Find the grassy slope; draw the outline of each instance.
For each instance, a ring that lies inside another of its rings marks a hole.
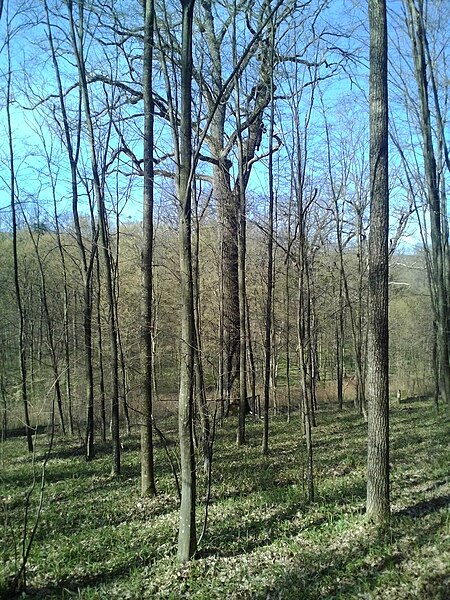
[[[303,444],[297,414],[289,425],[280,419],[273,420],[270,456],[262,457],[259,452],[261,425],[248,425],[249,443],[244,449],[235,447],[234,422],[230,422],[216,435],[212,496],[209,525],[197,559],[187,566],[176,565],[177,503],[174,483],[161,447],[156,452],[159,497],[144,500],[139,497],[138,439],[124,440],[123,477],[119,482],[108,477],[110,460],[106,448],[99,448],[97,460],[86,464],[74,442],[57,442],[47,468],[44,509],[29,563],[29,597],[77,598],[110,598],[295,599],[309,598],[450,599],[450,427],[447,419],[435,416],[431,403],[425,402],[392,408],[392,501],[394,517],[389,535],[381,539],[364,522],[365,474],[365,426],[350,409],[339,415],[333,410],[320,410],[314,432],[317,496],[315,504],[306,506],[302,481]],[[33,478],[31,460],[24,456],[24,441],[16,438],[4,442],[0,457],[4,550],[0,574],[0,586],[14,570],[14,545],[19,554],[25,495]],[[36,471],[40,476],[39,464],[48,443],[45,434],[38,437]],[[164,422],[164,428],[174,440],[173,422]],[[204,510],[201,501],[198,512],[199,529]],[[32,495],[32,505],[36,506],[38,489]],[[205,487],[199,482],[200,497]]]

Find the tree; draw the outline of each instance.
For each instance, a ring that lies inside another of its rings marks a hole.
[[[144,48],[143,71],[144,129],[144,184],[143,217],[142,283],[142,317],[141,330],[144,366],[144,380],[142,406],[141,439],[141,491],[143,495],[154,495],[156,490],[154,471],[152,428],[153,378],[153,252],[153,203],[154,167],[153,156],[154,134],[154,108],[152,82],[154,31],[154,0],[146,0],[144,11]]]
[[[389,373],[388,350],[388,218],[389,214],[388,169],[388,97],[387,74],[387,24],[385,0],[369,0],[370,51],[370,94],[369,98],[370,140],[370,181],[371,219],[369,243],[368,318],[368,347],[367,351],[368,367],[367,385],[368,417],[367,496],[367,518],[383,528],[389,521],[390,515],[389,470],[389,396],[388,379]]]
[[[50,355],[54,381],[54,390],[56,398],[62,434],[65,435],[65,426],[63,410],[62,394],[60,380],[60,371],[58,361],[54,331],[54,321],[50,313],[44,260],[40,254],[39,241],[41,234],[40,230],[33,232],[31,227],[24,215],[27,224],[30,237],[35,250],[36,258],[38,263],[40,278],[40,293],[42,310],[45,318],[47,333],[47,341]],[[53,410],[52,412],[52,424],[54,420]]]
[[[97,251],[96,256],[96,276],[97,290],[96,313],[97,335],[98,372],[99,382],[100,409],[101,429],[102,441],[105,442],[107,438],[106,433],[107,428],[106,409],[106,393],[105,384],[104,361],[104,350],[102,324],[102,305],[101,282],[101,269],[100,260]]]
[[[46,0],[44,6],[47,32],[53,66],[54,67],[57,89],[57,96],[61,112],[61,121],[60,125],[69,163],[72,210],[75,230],[75,236],[80,259],[80,267],[82,279],[84,352],[84,364],[86,391],[86,435],[85,452],[86,460],[94,459],[94,382],[92,336],[92,283],[94,262],[97,250],[96,246],[97,236],[96,231],[92,236],[92,246],[90,250],[86,247],[79,211],[78,170],[80,154],[81,136],[81,114],[80,110],[81,93],[78,98],[78,109],[75,113],[74,124],[74,132],[71,127],[72,121],[66,105],[66,97],[63,87],[62,78],[54,42],[49,8]],[[74,339],[76,344],[76,335]]]
[[[60,218],[58,214],[57,197],[57,176],[54,175],[54,166],[52,163],[52,147],[48,148],[44,136],[41,137],[42,143],[46,158],[46,163],[52,194],[56,240],[62,269],[63,279],[64,308],[63,317],[64,370],[67,405],[69,433],[72,437],[74,434],[74,423],[72,407],[72,403],[73,395],[71,381],[71,369],[69,339],[69,293],[66,260],[61,233]]]
[[[111,356],[110,361],[111,389],[111,422],[112,444],[112,474],[117,477],[120,473],[120,446],[118,361],[117,314],[114,290],[112,258],[105,203],[104,166],[102,174],[95,144],[95,136],[87,78],[84,51],[84,7],[82,2],[78,1],[78,30],[75,29],[74,20],[73,1],[69,0],[68,5],[70,32],[73,51],[75,55],[79,79],[79,83],[87,128],[93,181],[94,195],[97,204],[98,218],[98,224],[106,282],[106,290],[109,313],[109,335]],[[103,164],[106,164],[106,156],[112,123],[110,121],[105,141],[104,158]]]
[[[269,435],[269,412],[270,390],[271,354],[273,350],[271,345],[273,322],[274,264],[273,249],[274,225],[274,173],[273,165],[274,143],[274,129],[275,113],[273,72],[274,66],[274,32],[272,27],[270,45],[271,49],[270,56],[270,67],[271,71],[270,84],[270,114],[269,129],[268,186],[269,190],[268,225],[267,258],[267,287],[264,348],[265,353],[264,362],[264,409],[263,414],[264,422],[262,446],[263,455],[268,453]],[[289,374],[287,378],[289,381]]]
[[[21,382],[21,396],[24,409],[25,429],[28,451],[33,452],[33,435],[30,423],[27,382],[26,345],[25,320],[25,310],[20,285],[17,240],[17,194],[15,160],[11,114],[12,92],[11,38],[13,34],[12,27],[14,16],[10,19],[8,13],[7,18],[7,38],[6,42],[8,70],[6,89],[6,105],[7,125],[10,175],[9,182],[9,186],[12,221],[12,242],[14,273],[14,284],[19,320],[19,358]]]
[[[192,558],[196,551],[197,544],[195,524],[196,481],[193,433],[193,401],[195,332],[192,261],[192,200],[191,196],[192,180],[192,117],[191,113],[192,95],[192,59],[193,15],[195,0],[181,0],[182,14],[182,41],[180,63],[181,75],[180,102],[179,149],[177,165],[176,182],[177,194],[180,205],[179,222],[180,281],[182,305],[181,324],[181,366],[178,416],[181,472],[182,483],[178,543],[178,558],[181,563]]]
[[[411,43],[414,66],[414,74],[418,90],[419,108],[419,126],[422,139],[423,159],[426,183],[426,195],[429,208],[431,241],[431,259],[429,267],[430,288],[433,300],[436,332],[439,381],[441,396],[450,409],[450,382],[449,299],[448,228],[446,206],[446,193],[444,169],[450,170],[450,159],[445,136],[445,127],[442,114],[435,71],[436,60],[431,56],[428,39],[425,11],[423,0],[405,0],[406,20]],[[431,115],[431,106],[434,105],[435,123],[433,127]],[[437,157],[433,141],[436,136]],[[432,100],[430,100],[430,86]]]
[[[366,156],[366,126],[358,127],[356,121],[351,123],[350,133],[341,131],[338,140],[331,137],[332,132],[324,106],[323,111],[327,141],[327,157],[328,171],[327,175],[332,199],[332,207],[336,228],[336,249],[338,256],[336,263],[339,275],[339,280],[336,286],[339,307],[336,313],[336,355],[338,398],[340,406],[343,399],[343,375],[344,367],[342,357],[344,338],[344,305],[347,312],[351,335],[356,383],[355,406],[363,416],[367,418],[365,390],[366,340],[365,314],[366,308],[367,250],[365,216],[369,202],[369,195],[365,181],[368,176]],[[352,285],[351,261],[345,259],[349,244],[356,239],[357,265],[353,277],[357,281]],[[339,166],[337,174],[333,171],[332,164],[335,160]],[[344,106],[347,115],[351,114],[351,107]],[[348,221],[353,219],[352,228],[348,232]],[[338,156],[333,159],[332,154],[337,148]],[[356,288],[355,294],[351,293],[351,287]]]
[[[239,296],[244,282],[239,274],[239,261],[244,258],[243,253],[239,257],[239,247],[243,240],[243,218],[242,207],[253,166],[256,162],[264,128],[263,118],[270,101],[270,42],[267,38],[268,25],[282,3],[280,0],[272,7],[266,0],[251,11],[247,5],[231,5],[226,7],[231,16],[224,20],[219,7],[209,0],[201,3],[201,13],[200,30],[204,37],[207,53],[203,57],[202,69],[195,69],[194,75],[204,95],[207,109],[209,161],[212,165],[212,187],[220,222],[221,267],[220,271],[221,305],[221,315],[220,336],[221,340],[220,396],[229,402],[235,382],[239,380],[242,388],[244,374],[240,374],[246,351],[240,352],[240,343],[246,339],[245,331],[241,333],[241,324],[245,325],[245,305],[241,308]],[[240,53],[238,45],[238,23],[245,23],[239,33],[251,38]],[[240,154],[239,145],[242,149],[237,178],[233,179],[233,153]],[[226,78],[228,56],[231,52],[234,58],[232,74]],[[293,10],[290,4],[279,18],[281,20]],[[241,106],[232,104],[233,91]],[[226,43],[230,25],[232,30],[230,42]],[[231,124],[230,113],[235,119],[235,126]],[[227,131],[227,127],[231,127],[231,135]],[[237,93],[237,84],[242,91]]]

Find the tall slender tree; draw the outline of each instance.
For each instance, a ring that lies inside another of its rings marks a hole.
[[[450,386],[449,293],[448,250],[448,220],[446,212],[446,190],[443,169],[439,167],[433,140],[435,135],[441,161],[446,161],[446,168],[450,170],[450,159],[445,137],[445,129],[436,82],[435,67],[430,53],[426,20],[424,0],[404,0],[408,30],[411,41],[415,77],[418,91],[419,107],[419,123],[422,140],[424,169],[426,182],[426,194],[429,208],[430,220],[431,248],[429,267],[430,273],[429,279],[434,311],[436,333],[439,382],[441,396],[450,409]],[[433,127],[431,108],[434,103],[435,123]]]
[[[179,151],[176,178],[177,195],[180,204],[179,227],[181,308],[181,364],[179,402],[179,436],[181,473],[182,483],[178,541],[178,558],[181,563],[192,558],[196,551],[197,543],[195,524],[196,482],[193,430],[193,401],[195,333],[192,259],[192,200],[191,196],[192,182],[192,75],[193,68],[192,59],[193,15],[195,0],[181,0],[182,14],[182,43],[180,65],[181,73],[179,139]]]
[[[60,378],[60,370],[57,352],[57,347],[54,330],[55,323],[52,317],[49,305],[48,288],[46,280],[46,275],[45,262],[41,254],[39,243],[41,232],[39,228],[34,232],[24,212],[23,216],[28,228],[29,235],[33,245],[35,252],[39,270],[41,287],[40,288],[41,308],[45,322],[47,333],[47,343],[49,351],[54,380],[53,384],[57,407],[60,421],[61,431],[64,436],[66,432]],[[54,419],[54,415],[52,413],[52,423]]]
[[[75,236],[80,258],[80,267],[82,279],[83,295],[84,364],[86,388],[86,410],[87,414],[86,427],[86,439],[85,450],[86,460],[94,459],[94,383],[92,337],[92,286],[93,270],[96,253],[96,234],[92,240],[92,247],[90,253],[86,246],[81,225],[79,210],[78,169],[81,139],[81,114],[80,103],[81,95],[79,95],[75,119],[72,121],[66,105],[66,96],[63,88],[61,72],[54,40],[49,8],[46,0],[44,0],[44,8],[47,33],[55,75],[58,99],[61,112],[61,128],[70,168],[70,178],[72,209],[75,231]],[[75,354],[77,351],[77,336],[73,335]],[[74,133],[71,126],[74,121]],[[74,300],[77,295],[74,291]]]
[[[369,98],[370,138],[370,215],[368,305],[368,346],[367,351],[368,367],[367,384],[368,418],[367,497],[367,518],[383,528],[389,521],[390,513],[389,467],[389,449],[388,326],[388,228],[389,206],[388,177],[388,97],[387,74],[387,20],[385,0],[369,0],[370,51],[370,94]]]
[[[273,166],[274,144],[274,127],[275,115],[274,86],[273,76],[274,64],[274,27],[271,27],[270,33],[271,39],[269,60],[270,58],[270,115],[269,126],[268,189],[269,194],[268,219],[267,260],[267,290],[265,320],[264,353],[264,404],[263,417],[264,421],[262,447],[262,453],[267,455],[269,444],[269,412],[270,390],[270,377],[272,353],[273,305],[274,280],[273,253],[274,219],[274,170]]]
[[[18,228],[17,209],[17,199],[16,170],[13,135],[11,109],[12,97],[12,72],[11,51],[12,21],[7,13],[7,35],[6,39],[7,59],[6,107],[9,159],[9,170],[10,174],[9,183],[10,200],[12,220],[12,241],[15,294],[17,305],[19,320],[19,358],[21,382],[21,394],[24,411],[25,429],[28,451],[33,452],[33,433],[30,424],[27,379],[26,338],[26,334],[25,311],[20,284],[17,235]]]
[[[154,123],[153,78],[152,74],[153,64],[154,30],[154,0],[146,0],[144,10],[144,41],[143,82],[144,117],[144,184],[143,217],[142,283],[142,348],[144,364],[144,380],[142,404],[141,429],[141,489],[142,495],[154,495],[156,491],[154,472],[154,464],[152,430],[153,377],[153,239],[154,169],[153,147],[154,143]]]
[[[119,393],[119,364],[117,330],[117,315],[114,289],[112,255],[105,203],[105,189],[104,172],[101,168],[95,141],[94,125],[86,71],[84,44],[85,33],[84,28],[84,4],[81,0],[77,2],[78,15],[78,28],[75,27],[74,18],[73,1],[69,0],[68,3],[70,34],[73,52],[74,52],[78,71],[79,85],[81,93],[88,136],[94,192],[97,205],[99,234],[106,281],[106,292],[109,311],[109,336],[111,357],[110,362],[111,388],[111,422],[112,444],[112,475],[118,476],[121,470],[120,461]],[[105,142],[105,154],[107,151],[109,138],[112,124],[110,119]]]

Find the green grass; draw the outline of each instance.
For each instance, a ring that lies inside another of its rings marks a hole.
[[[156,447],[158,497],[144,500],[139,495],[139,458],[137,437],[124,439],[123,474],[119,481],[111,478],[109,448],[98,444],[96,460],[86,463],[76,442],[56,439],[47,468],[43,509],[28,565],[26,598],[139,599],[143,598],[254,599],[434,599],[450,599],[450,425],[444,415],[436,416],[431,401],[393,407],[391,421],[392,504],[393,514],[390,530],[382,536],[365,522],[365,425],[349,407],[341,415],[330,407],[319,410],[314,436],[317,495],[314,504],[306,503],[303,476],[304,448],[298,414],[288,424],[280,418],[272,419],[269,457],[260,455],[261,425],[248,422],[248,444],[244,447],[236,447],[234,418],[217,431],[214,452],[212,493],[208,528],[195,561],[181,567],[176,561],[178,506],[174,482],[162,447]],[[38,435],[35,461],[25,455],[25,440],[16,437],[6,440],[0,450],[0,492],[2,513],[0,591],[16,569],[22,535],[25,499],[35,474],[40,479],[41,463],[48,446],[47,434]],[[199,471],[199,500],[197,514],[199,530],[203,521],[205,482]],[[171,419],[159,423],[171,440],[176,442],[176,424]],[[30,520],[32,525],[39,494],[39,481],[31,495]],[[176,452],[176,443],[169,450]]]

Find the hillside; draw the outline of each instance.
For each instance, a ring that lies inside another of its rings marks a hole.
[[[27,569],[28,598],[139,599],[143,598],[260,599],[378,598],[448,600],[450,587],[450,471],[449,423],[442,415],[436,416],[431,400],[391,406],[392,523],[388,532],[382,538],[365,522],[365,425],[349,404],[341,414],[331,405],[322,406],[317,413],[318,424],[313,433],[317,489],[315,502],[308,506],[302,480],[304,453],[299,416],[296,412],[288,424],[280,417],[272,419],[269,457],[260,456],[261,424],[249,423],[247,446],[238,448],[234,443],[236,422],[231,418],[216,431],[208,523],[196,560],[183,567],[176,562],[178,503],[175,484],[163,447],[158,443],[156,453],[158,496],[154,499],[142,499],[139,494],[139,441],[134,436],[124,440],[123,475],[119,481],[109,477],[109,448],[99,445],[97,459],[86,464],[81,446],[72,441],[56,439],[47,464],[41,516]],[[50,443],[47,432],[37,436],[35,460],[23,455],[24,440],[14,436],[1,445],[2,533],[3,558],[1,582],[6,599],[5,581],[15,570],[15,558],[19,561],[26,500],[29,495],[28,530],[33,526],[40,490],[41,464]],[[167,450],[173,458],[177,451],[174,419],[168,418],[159,423],[167,438]],[[203,474],[199,472],[197,519],[199,532],[203,527],[206,488]],[[32,490],[33,470],[37,481]]]

